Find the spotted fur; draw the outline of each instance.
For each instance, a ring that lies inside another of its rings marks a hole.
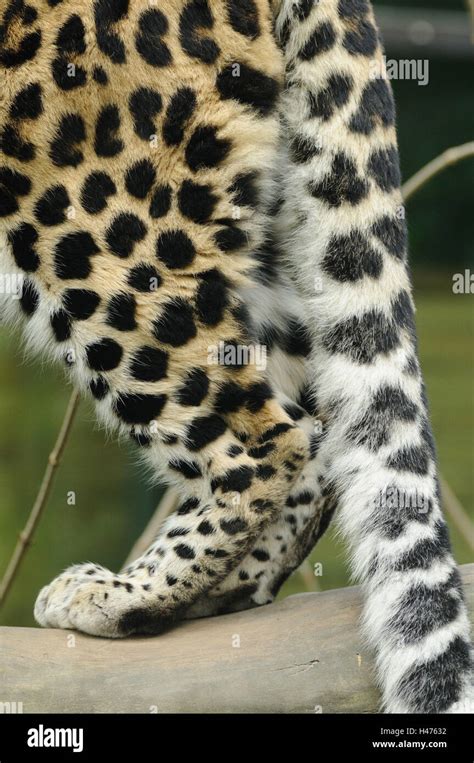
[[[417,358],[392,97],[387,81],[370,79],[370,61],[382,54],[371,10],[365,0],[272,0],[169,0],[151,5],[110,0],[1,0],[0,55],[4,84],[0,105],[0,271],[23,282],[19,300],[2,294],[2,319],[22,324],[29,347],[63,363],[74,385],[94,399],[100,422],[134,440],[156,479],[172,485],[180,492],[181,503],[145,554],[119,575],[93,564],[73,565],[40,592],[34,611],[39,624],[109,637],[161,632],[179,619],[267,604],[316,543],[335,513],[351,547],[354,569],[367,590],[366,622],[376,655],[385,708],[389,711],[441,712],[460,708],[471,698],[468,619],[439,501],[434,449]],[[237,356],[236,349],[267,349],[267,365]]]

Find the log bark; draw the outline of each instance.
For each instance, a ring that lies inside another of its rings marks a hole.
[[[325,592],[294,595],[274,604],[240,613],[183,623],[172,631],[158,637],[136,638],[120,641],[103,640],[67,631],[4,627],[0,629],[0,703],[22,703],[23,713],[85,713],[132,712],[136,713],[193,712],[216,713],[310,713],[377,712],[379,697],[373,681],[371,658],[363,646],[358,626],[360,610],[360,589],[355,587]],[[471,618],[474,610],[474,563],[461,568]]]

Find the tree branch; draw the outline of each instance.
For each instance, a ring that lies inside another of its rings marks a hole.
[[[177,509],[179,502],[179,495],[172,489],[168,488],[164,493],[154,513],[142,534],[135,543],[128,555],[123,565],[123,570],[144,553],[156,538],[163,522],[167,517]]]
[[[440,475],[440,482],[443,501],[446,512],[451,518],[458,531],[466,542],[471,550],[474,551],[474,526],[469,516],[446,480]]]
[[[422,168],[402,186],[402,194],[405,202],[420,189],[424,185],[436,175],[448,167],[453,165],[466,158],[474,156],[474,142],[469,142],[459,146],[449,148]]]
[[[291,597],[276,603],[231,614],[182,622],[169,633],[164,633],[157,638],[97,639],[74,631],[74,648],[65,648],[65,640],[72,631],[32,628],[0,628],[2,651],[2,700],[11,701],[5,712],[20,712],[18,700],[23,703],[25,713],[171,713],[230,714],[257,713],[264,714],[377,713],[381,704],[373,675],[373,656],[365,645],[360,632],[362,593],[359,586]],[[474,567],[471,563],[460,568],[471,621],[474,613]]]
[[[0,585],[0,606],[3,604],[26,552],[32,541],[33,536],[44,509],[53,484],[55,474],[60,463],[72,425],[79,402],[79,394],[75,389],[71,395],[61,427],[55,445],[49,456],[48,461],[41,485],[37,494],[36,499],[25,526],[20,534],[14,551]]]

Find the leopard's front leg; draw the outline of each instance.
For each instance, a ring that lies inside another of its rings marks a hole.
[[[226,577],[245,555],[264,527],[275,519],[306,460],[306,437],[281,413],[281,418],[263,430],[260,436],[261,448],[267,448],[271,458],[255,458],[244,448],[230,430],[210,446],[203,448],[196,460],[189,462],[189,452],[177,444],[177,451],[170,461],[194,487],[176,513],[169,518],[151,548],[124,573],[116,575],[98,566],[87,564],[72,566],[41,591],[35,606],[35,616],[40,624],[47,627],[73,628],[96,636],[121,637],[134,633],[160,633],[180,617],[199,597]],[[268,401],[263,421],[266,426],[280,409],[276,401]],[[154,445],[150,454],[153,459],[170,458],[169,446]],[[271,494],[269,498],[268,480],[271,476]],[[180,457],[187,452],[187,462]]]

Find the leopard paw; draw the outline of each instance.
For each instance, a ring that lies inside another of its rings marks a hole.
[[[102,568],[88,564],[71,566],[41,590],[37,598],[34,611],[35,618],[42,627],[73,629],[92,635],[110,638],[117,638],[129,635],[123,627],[123,621],[135,610],[149,610],[152,603],[149,587],[137,581],[132,581],[124,576],[116,575]]]

